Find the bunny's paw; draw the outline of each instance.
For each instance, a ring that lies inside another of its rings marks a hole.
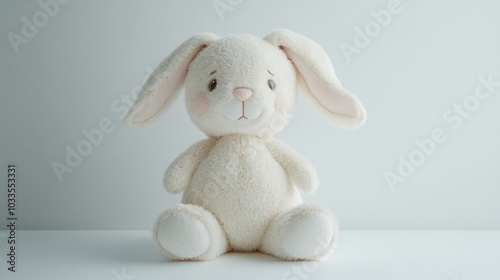
[[[338,225],[335,217],[327,209],[317,206],[305,205],[301,205],[277,217],[271,224],[265,236],[261,251],[287,260],[319,260],[329,255],[333,248],[334,243],[338,233]]]
[[[154,230],[155,239],[160,247],[163,254],[170,260],[209,260],[218,256],[226,252],[228,248],[224,233],[214,216],[209,212],[198,206],[193,205],[181,204],[162,213],[157,219]]]

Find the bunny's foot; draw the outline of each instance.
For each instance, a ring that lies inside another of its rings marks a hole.
[[[171,260],[198,260],[202,261],[212,259],[226,252],[228,247],[225,235],[220,225],[216,219],[211,213],[199,206],[187,204],[181,204],[165,211],[158,217],[154,227],[154,237],[162,252],[165,257]]]
[[[338,233],[338,224],[336,219],[332,213],[327,209],[319,206],[305,205],[301,205],[275,218],[271,223],[264,237],[260,251],[267,253],[286,260],[319,260],[329,255],[333,248],[334,243]]]

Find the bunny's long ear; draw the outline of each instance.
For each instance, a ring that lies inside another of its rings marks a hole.
[[[307,86],[306,91],[320,111],[324,112],[328,118],[333,124],[346,128],[354,128],[363,124],[366,118],[366,112],[363,106],[357,98],[342,87],[336,76],[331,62],[325,51],[315,42],[301,35],[285,29],[280,29],[273,32],[263,39],[282,49],[293,63],[305,81]]]
[[[143,87],[135,103],[130,110],[124,120],[129,126],[139,126],[148,124],[161,116],[170,106],[179,94],[184,82],[189,65],[198,53],[209,44],[220,39],[216,35],[208,33],[202,33],[192,37],[179,46],[173,53],[162,61],[149,78]]]

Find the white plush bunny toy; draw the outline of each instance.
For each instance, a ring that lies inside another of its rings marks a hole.
[[[198,34],[187,40],[160,64],[146,83],[136,102],[125,119],[126,123],[132,126],[146,125],[157,119],[165,112],[184,88],[187,111],[192,121],[208,138],[192,145],[169,166],[164,177],[164,187],[172,194],[184,192],[181,204],[167,210],[158,217],[154,227],[154,237],[164,255],[171,260],[209,260],[229,251],[259,251],[287,260],[320,260],[331,252],[338,233],[338,224],[333,214],[325,207],[303,204],[299,192],[313,193],[318,185],[317,174],[309,162],[287,145],[272,136],[281,130],[291,116],[298,91],[302,92],[336,125],[346,128],[355,128],[365,121],[366,113],[358,99],[343,88],[336,77],[331,62],[324,50],[313,41],[291,31],[280,29],[261,39],[249,34],[237,34],[222,38],[210,33]]]

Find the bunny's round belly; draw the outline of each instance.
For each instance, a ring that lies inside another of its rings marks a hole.
[[[194,204],[201,206],[215,215],[227,235],[229,244],[232,249],[240,251],[252,251],[258,249],[269,222],[277,215],[301,203],[301,199],[299,193],[289,180],[280,164],[275,160],[264,145],[259,142],[247,145],[228,143],[221,140],[201,163],[195,173],[190,184],[184,194],[183,203]]]

